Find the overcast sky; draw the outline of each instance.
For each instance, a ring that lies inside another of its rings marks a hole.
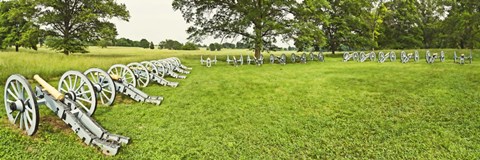
[[[157,44],[166,39],[172,39],[183,43],[187,42],[188,35],[185,30],[190,26],[184,21],[181,12],[173,10],[171,5],[173,0],[117,0],[117,3],[125,3],[130,13],[130,20],[127,22],[115,19],[113,21],[116,25],[119,33],[118,38],[125,37],[134,40],[139,40],[144,38]],[[213,38],[209,38],[201,42],[208,45],[213,42],[219,42],[222,40],[214,40]],[[284,44],[276,44],[283,47],[287,45]]]

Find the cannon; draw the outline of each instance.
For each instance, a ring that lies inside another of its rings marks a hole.
[[[4,92],[4,99],[7,116],[9,121],[30,136],[34,135],[38,129],[39,119],[39,104],[44,104],[51,110],[64,122],[70,127],[85,144],[98,147],[105,155],[116,155],[122,145],[129,143],[130,138],[124,136],[112,134],[101,126],[91,117],[94,113],[96,106],[96,93],[92,84],[86,76],[77,71],[67,71],[60,79],[58,90],[49,84],[38,75],[34,75],[34,80],[41,85],[35,87],[35,93],[26,78],[18,74],[12,75],[7,79],[6,86]]]
[[[467,57],[466,58],[465,54],[462,54],[459,56],[458,57],[455,50],[454,55],[454,63],[465,64],[466,59],[470,64],[472,64],[473,58],[472,52],[469,53],[471,54]]]
[[[192,70],[192,68],[187,67],[181,63],[180,59],[176,57],[169,57],[171,58],[167,58],[163,60],[170,62],[171,65],[172,63],[173,69],[174,71],[184,74],[190,74],[190,70]],[[215,55],[215,59],[216,61],[216,57]]]
[[[261,53],[258,59],[254,56],[252,56],[253,58],[254,59],[250,58],[250,55],[247,55],[247,63],[250,64],[252,63],[250,62],[254,62],[254,63],[259,66],[263,65],[264,61],[263,53],[262,55]]]
[[[172,60],[170,59],[162,59],[154,62],[154,64],[158,67],[162,68],[163,66],[165,73],[164,71],[163,76],[169,76],[178,79],[186,79],[186,76],[184,75],[180,75],[180,74],[176,72],[178,72],[182,73],[182,71],[186,73],[185,74],[189,73],[189,72],[182,69],[178,66],[177,65],[176,63],[172,63]]]
[[[371,59],[369,60],[373,62],[374,60],[375,62],[376,56],[375,52],[371,51],[373,52],[371,52],[367,54],[364,53],[366,52],[360,52],[359,62],[364,62],[368,59]]]
[[[426,54],[426,62],[430,64],[434,63],[437,58],[441,59],[440,60],[440,62],[444,62],[445,60],[445,55],[443,51],[442,50],[439,57],[438,54],[439,53],[435,53],[431,54],[430,51],[427,51]]]
[[[109,75],[113,82],[115,87],[115,90],[120,93],[129,97],[138,102],[152,103],[153,104],[160,105],[163,100],[163,97],[159,96],[151,96],[136,88],[137,84],[137,75],[128,66],[120,64],[116,64],[112,66],[111,66],[107,73]],[[147,76],[147,79],[150,79],[148,73],[139,73],[137,72],[144,72],[142,71],[136,71],[138,74],[145,75]],[[145,68],[144,65],[143,67],[139,67],[141,68]],[[149,71],[144,71],[147,72]]]
[[[271,64],[274,64],[276,60],[277,60],[279,64],[285,65],[287,60],[287,58],[285,54],[283,54],[280,56],[275,56],[274,54],[270,54],[270,58],[269,59]]]
[[[307,59],[306,53],[304,53],[300,56],[295,55],[295,53],[292,53],[291,56],[291,62],[293,63],[298,62],[302,63],[306,63]]]
[[[403,63],[407,63],[411,60],[409,59],[414,59],[415,62],[419,62],[420,56],[419,57],[419,53],[420,52],[416,51],[413,53],[408,53],[408,54],[404,51],[402,51],[400,56],[402,64]]]
[[[355,61],[359,61],[359,56],[358,52],[353,52],[355,53],[351,54],[348,52],[344,52],[343,58],[343,62],[347,62],[351,59],[353,59]]]
[[[311,61],[314,61],[316,59],[321,62],[322,62],[326,61],[324,60],[324,56],[322,52],[319,52],[316,57],[313,52],[310,52],[309,56]]]
[[[385,52],[379,52],[378,58],[378,62],[380,63],[384,63],[387,59],[391,60],[389,61],[392,62],[396,61],[396,56],[395,52],[392,51],[386,54],[383,53]]]
[[[144,61],[139,64],[142,64],[148,71],[148,73],[150,77],[150,80],[156,82],[161,85],[166,86],[172,87],[176,87],[180,84],[177,82],[172,82],[165,79],[164,78],[165,69],[162,65],[162,67],[159,67],[152,62],[150,61]]]
[[[212,65],[213,62],[216,66],[217,60],[216,55],[213,60],[209,57],[205,60],[204,61],[203,56],[201,56],[201,60],[200,61],[202,66],[205,62],[206,67],[210,68]]]
[[[233,63],[232,64],[237,67],[240,65],[243,65],[243,55],[240,55],[239,59],[236,59],[235,55],[234,57],[233,55],[233,59],[230,59],[229,55],[227,55],[227,59],[226,60],[227,64]]]

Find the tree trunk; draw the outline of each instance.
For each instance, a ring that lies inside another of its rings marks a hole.
[[[15,51],[18,52],[19,52],[19,45],[15,45]]]

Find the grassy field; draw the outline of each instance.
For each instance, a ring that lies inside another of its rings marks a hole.
[[[443,63],[426,64],[423,55],[419,63],[388,62],[381,64],[374,62],[341,62],[341,54],[327,56],[326,63],[312,62],[305,64],[266,64],[261,67],[251,66],[232,67],[223,62],[225,55],[252,54],[246,50],[224,50],[220,52],[151,50],[132,48],[91,48],[91,53],[66,56],[43,49],[37,52],[27,51],[22,53],[0,52],[0,74],[1,104],[3,105],[3,86],[9,75],[17,73],[31,79],[34,74],[39,74],[54,85],[65,71],[72,70],[84,71],[89,68],[96,67],[106,70],[112,65],[118,63],[125,64],[136,61],[151,60],[175,56],[179,57],[185,65],[194,68],[185,80],[167,79],[180,82],[179,88],[170,88],[152,84],[142,90],[151,95],[164,96],[165,100],[161,106],[137,103],[127,100],[116,101],[113,107],[98,106],[94,118],[110,132],[127,136],[132,139],[131,143],[123,147],[117,156],[111,157],[104,156],[97,149],[84,145],[72,131],[45,106],[41,106],[39,132],[30,138],[9,123],[4,112],[0,113],[0,159],[196,159],[308,159],[312,158],[331,159],[335,158],[388,159],[477,159],[480,155],[480,62],[474,60],[474,64],[460,65],[452,63],[453,50],[446,50],[448,60]],[[200,66],[199,55],[219,55],[220,62],[211,68]],[[466,50],[458,50],[458,54],[471,52]],[[480,58],[478,49],[473,57]],[[291,52],[276,52],[276,54]]]

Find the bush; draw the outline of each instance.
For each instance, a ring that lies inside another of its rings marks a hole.
[[[187,42],[182,48],[182,50],[198,50],[199,49],[197,45],[193,43],[189,42]]]

